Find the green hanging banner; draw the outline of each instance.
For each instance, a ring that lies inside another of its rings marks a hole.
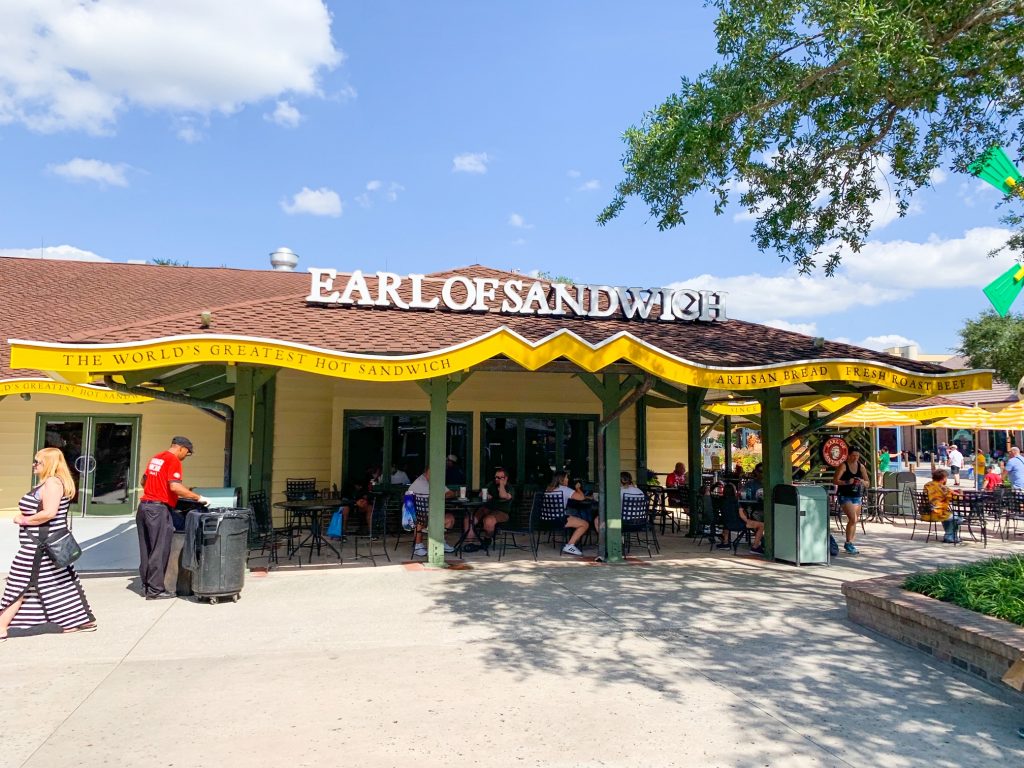
[[[992,305],[1000,316],[1005,317],[1008,313],[1011,306],[1024,287],[1024,268],[1020,264],[1016,264],[983,289],[983,290]]]

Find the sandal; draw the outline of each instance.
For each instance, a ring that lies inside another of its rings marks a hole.
[[[96,631],[98,628],[97,624],[93,623],[81,625],[81,626],[63,630],[63,633],[90,632]]]

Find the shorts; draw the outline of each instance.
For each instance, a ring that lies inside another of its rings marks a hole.
[[[862,497],[858,496],[858,497],[843,496],[841,494],[838,498],[838,502],[840,506],[847,504],[851,504],[859,506],[863,505],[862,504]]]
[[[959,476],[961,469],[960,467],[956,466],[951,466],[950,469],[950,474],[954,476]]]

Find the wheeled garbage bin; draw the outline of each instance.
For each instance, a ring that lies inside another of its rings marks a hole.
[[[828,492],[824,487],[811,485],[776,485],[773,490],[774,558],[799,565],[811,563],[829,563]]]
[[[208,600],[212,605],[225,598],[238,602],[243,587],[247,556],[250,510],[242,508],[217,508],[204,511],[189,511],[186,521],[186,538],[181,565],[192,572],[192,593],[201,600]]]

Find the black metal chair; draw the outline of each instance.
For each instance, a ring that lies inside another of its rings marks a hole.
[[[495,535],[495,545],[498,551],[499,562],[508,548],[532,551],[531,527],[530,522],[536,506],[540,504],[539,493],[533,492],[521,497],[514,503],[508,520],[496,526]],[[521,544],[516,540],[517,536],[529,543]]]
[[[913,540],[916,533],[917,522],[928,523],[928,530],[926,535],[925,544],[934,536],[938,540],[938,535],[936,526],[941,526],[941,521],[935,520],[925,520],[924,516],[931,516],[933,512],[933,508],[926,493],[922,491],[913,491],[913,495],[915,500],[915,509],[914,524],[912,530],[911,539]]]
[[[950,505],[950,510],[953,514],[961,519],[961,535],[964,529],[973,541],[977,541],[976,528],[982,539],[983,547],[987,548],[987,529],[988,505],[994,505],[994,501],[988,495],[974,492],[965,492],[961,498],[954,498]]]
[[[638,546],[646,547],[649,557],[653,557],[652,546],[660,552],[654,528],[653,519],[649,509],[647,496],[643,495],[624,495],[621,501],[621,528],[624,553],[628,555],[634,540]]]
[[[279,562],[277,551],[279,540],[284,537],[286,545],[286,551],[290,552],[295,531],[290,522],[283,526],[278,527],[273,524],[271,508],[266,493],[262,491],[254,491],[249,493],[249,504],[252,514],[250,521],[250,534],[249,549],[255,549],[256,544],[261,544],[260,557],[269,549],[268,564]]]
[[[369,530],[365,533],[348,534],[353,543],[353,559],[370,559],[375,567],[376,561],[374,553],[374,546],[379,546],[389,563],[391,559],[386,547],[387,523],[387,504],[390,498],[386,499],[382,498],[376,494],[370,494],[370,501],[372,505]],[[359,554],[359,546],[361,541],[366,544],[366,554]]]
[[[546,531],[551,535],[555,545],[560,550],[558,537],[561,533],[563,547],[568,540],[565,525],[567,517],[563,495],[559,492],[545,492],[538,495],[540,503],[535,505],[535,513],[530,516],[530,537],[535,561],[538,557],[541,534]]]
[[[723,531],[730,534],[730,543],[734,554],[736,554],[740,543],[745,539],[748,545],[752,546],[751,540],[752,532],[740,515],[738,502],[736,499],[723,497],[720,504]]]
[[[695,544],[699,547],[705,539],[710,540],[710,548],[713,549],[716,543],[719,530],[721,526],[716,513],[716,498],[709,493],[704,493],[697,497],[697,507],[695,513],[700,533]]]
[[[316,478],[287,478],[286,483],[285,496],[287,501],[293,501],[312,500],[318,498],[317,483]]]

